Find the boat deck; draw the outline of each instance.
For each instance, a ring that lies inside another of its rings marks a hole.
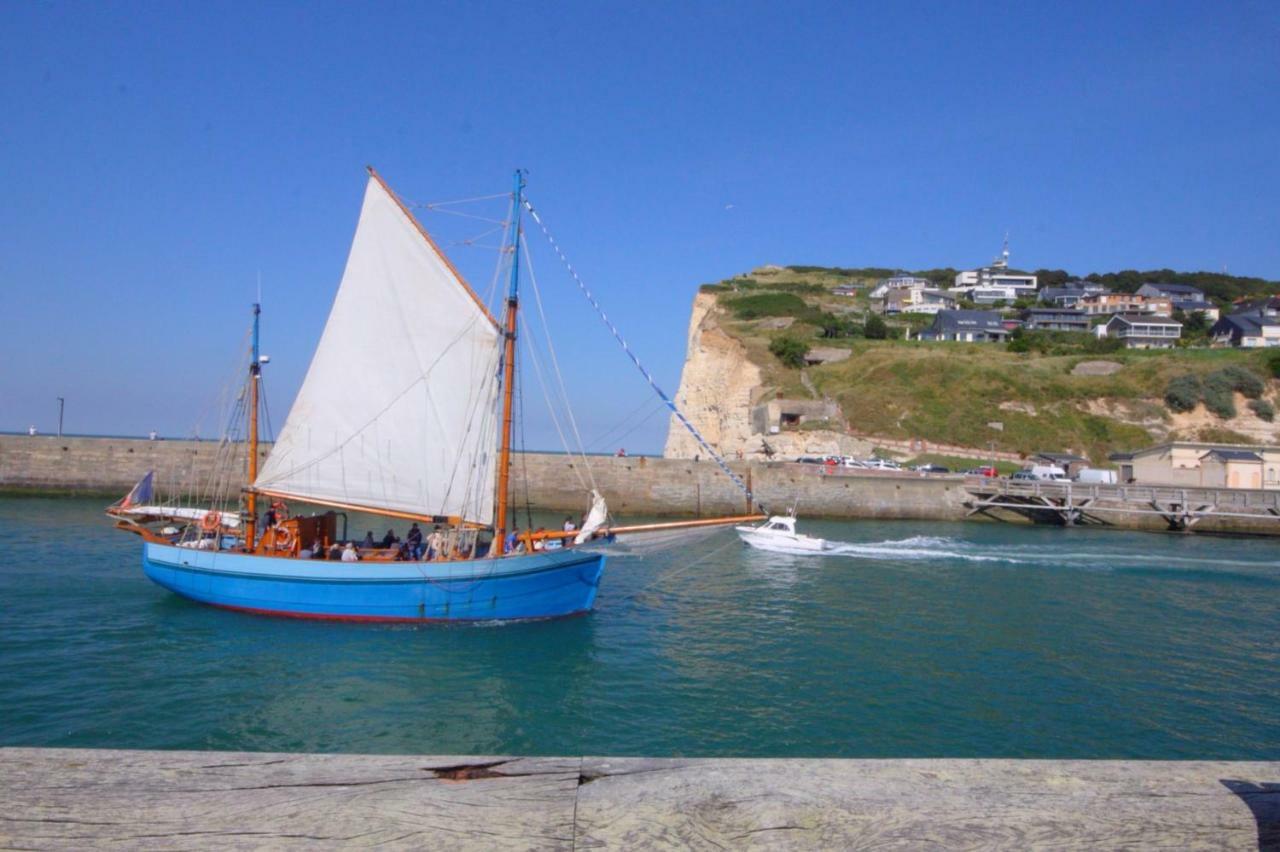
[[[45,849],[117,846],[133,849],[381,846],[400,848],[555,849],[948,848],[1153,848],[1280,849],[1280,762],[1148,762],[1140,761],[539,758],[391,756],[34,749],[8,748],[0,751],[0,846]]]

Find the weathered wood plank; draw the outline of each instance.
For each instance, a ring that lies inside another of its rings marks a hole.
[[[288,846],[379,846],[395,848],[571,849],[579,760],[218,753],[0,749],[0,846],[51,849],[111,846],[134,849],[168,848],[258,848]],[[458,766],[482,767],[470,772]]]
[[[576,823],[577,848],[614,849],[675,846],[693,849],[1025,849],[1029,848],[1176,849],[1259,849],[1259,824],[1246,800],[1223,785],[1225,780],[1257,784],[1280,781],[1280,764],[1110,761],[934,760],[699,760],[641,761],[589,758],[583,764],[584,785],[579,792]],[[1280,784],[1252,805],[1264,815],[1265,839],[1280,845]]]
[[[392,848],[583,849],[687,848],[918,849],[1040,848],[1247,849],[1280,848],[1280,763],[986,760],[829,760],[438,757],[16,749],[0,749],[0,846],[22,848],[243,848],[385,846]]]

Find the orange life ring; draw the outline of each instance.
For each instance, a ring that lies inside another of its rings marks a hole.
[[[211,532],[217,530],[221,524],[221,514],[217,511],[210,510],[201,518],[200,525],[203,530]]]
[[[293,536],[292,532],[289,528],[282,525],[279,525],[273,528],[273,546],[278,550],[288,550],[292,548],[293,542]]]

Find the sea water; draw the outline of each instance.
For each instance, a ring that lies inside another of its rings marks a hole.
[[[97,500],[5,498],[0,500],[0,745],[462,754],[852,756],[875,757],[959,756],[1280,759],[1280,544],[1275,540],[975,524],[895,522],[802,522],[801,531],[842,542],[829,556],[788,556],[750,550],[726,530],[656,555],[610,557],[593,614],[549,622],[455,626],[383,626],[289,620],[234,613],[189,602],[149,582],[142,574],[138,538],[112,530]]]

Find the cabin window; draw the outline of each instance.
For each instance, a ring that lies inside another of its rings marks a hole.
[[[790,427],[794,428],[799,425],[801,421],[801,415],[794,413],[782,413],[780,416],[780,423],[783,428]]]

